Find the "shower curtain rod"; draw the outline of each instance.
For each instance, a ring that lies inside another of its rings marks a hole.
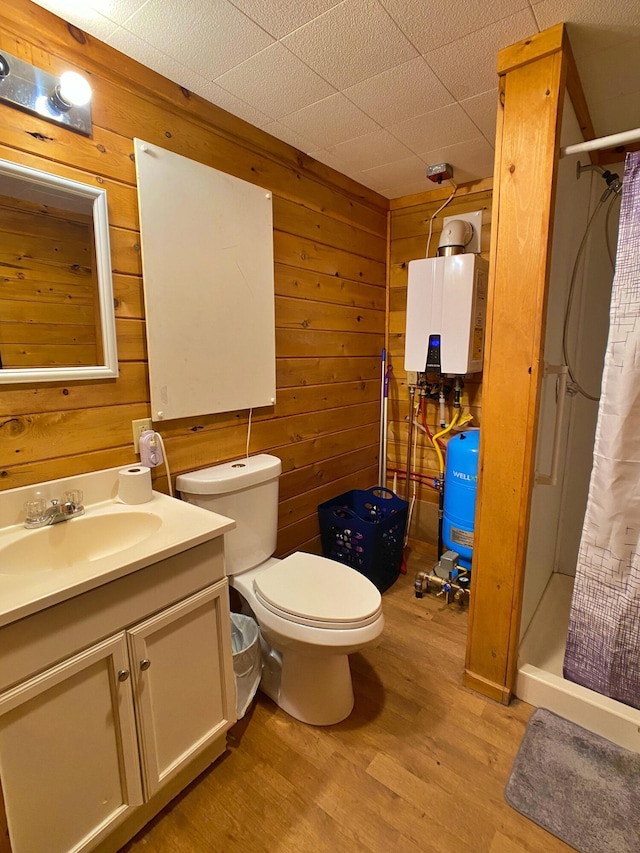
[[[640,141],[640,128],[635,129],[599,138],[568,146],[560,149],[560,158],[574,154],[603,149]]]

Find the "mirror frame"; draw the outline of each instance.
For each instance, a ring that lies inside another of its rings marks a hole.
[[[92,203],[96,266],[104,363],[100,365],[69,367],[51,367],[0,369],[0,385],[17,383],[26,384],[38,382],[74,381],[115,378],[119,375],[116,334],[106,190],[0,159],[0,175],[6,175],[24,180],[33,184],[42,185],[60,190],[74,196],[89,199]]]

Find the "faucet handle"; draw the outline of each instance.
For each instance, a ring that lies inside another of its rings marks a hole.
[[[47,507],[47,500],[37,494],[33,498],[25,502],[24,506],[26,513],[26,521],[30,522],[33,521],[38,521],[44,517]]]
[[[74,489],[64,492],[63,499],[61,510],[64,514],[70,517],[84,514],[84,508],[82,504],[83,498],[83,492],[79,489]]]
[[[82,490],[78,489],[72,489],[64,492],[63,499],[64,504],[72,503],[74,507],[78,509],[82,507],[83,498],[83,494]]]

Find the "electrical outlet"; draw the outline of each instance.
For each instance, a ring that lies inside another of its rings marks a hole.
[[[141,434],[146,430],[152,430],[152,418],[143,418],[143,419],[132,420],[132,428],[134,448],[136,453],[139,454],[139,439]]]

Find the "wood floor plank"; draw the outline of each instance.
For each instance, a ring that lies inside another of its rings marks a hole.
[[[365,853],[568,853],[572,849],[509,808],[502,793],[532,709],[518,700],[505,708],[461,686],[468,612],[431,595],[417,600],[412,592],[415,573],[433,563],[433,550],[417,544],[410,553],[409,570],[383,596],[386,627],[378,641],[351,658],[356,705],[351,716],[339,725],[322,728],[306,726],[289,717],[260,693],[248,715],[230,731],[228,752],[123,849],[122,853]]]

